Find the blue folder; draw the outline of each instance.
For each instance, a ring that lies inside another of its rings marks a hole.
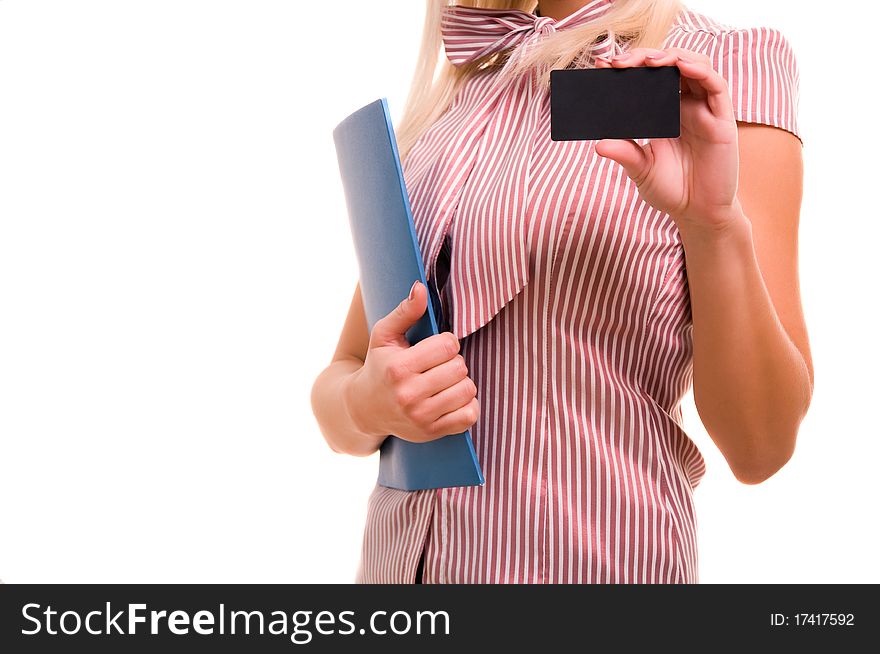
[[[438,325],[442,324],[441,307],[435,289],[427,284],[422,257],[416,235],[396,141],[386,99],[382,98],[359,109],[338,124],[333,134],[360,276],[360,288],[369,329],[407,297],[414,280],[418,279],[429,289],[430,297],[425,315],[405,334],[410,345],[439,332]],[[484,480],[468,430],[425,443],[414,443],[390,435],[381,446],[378,484],[383,486],[411,491],[436,488],[484,485]]]

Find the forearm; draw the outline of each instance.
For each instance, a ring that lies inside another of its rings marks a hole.
[[[812,384],[805,358],[788,335],[778,317],[763,280],[754,248],[751,225],[739,209],[736,217],[725,229],[695,228],[680,230],[686,256],[693,322],[694,365],[693,370],[695,402],[705,427],[728,461],[734,473],[743,481],[760,481],[770,476],[789,459],[794,448],[798,428],[811,400]]]
[[[350,359],[334,361],[318,376],[313,385],[311,393],[311,402],[313,411],[325,440],[334,451],[355,456],[367,456],[377,451],[386,437],[365,432],[360,429],[352,415],[348,398],[348,385],[352,378],[360,369],[363,363]]]

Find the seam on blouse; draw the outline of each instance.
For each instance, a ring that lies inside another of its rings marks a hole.
[[[549,489],[548,478],[550,467],[549,461],[550,447],[550,423],[548,365],[550,354],[549,349],[553,337],[551,332],[552,328],[550,310],[554,290],[553,283],[557,244],[553,249],[549,263],[547,300],[542,309],[544,313],[542,322],[544,334],[542,369],[542,429],[544,442],[543,453],[543,464],[541,470],[541,498],[542,524],[541,549],[541,566],[538,572],[538,583],[547,583],[547,565],[548,545]],[[531,175],[531,160],[529,166],[529,180]]]
[[[554,270],[556,259],[555,247],[550,262],[548,282],[547,302],[544,307],[544,340],[542,368],[543,417],[542,424],[544,443],[541,490],[542,496],[541,506],[543,511],[542,522],[542,535],[541,544],[542,548],[541,567],[539,574],[539,583],[547,583],[547,560],[549,545],[548,540],[549,495],[550,491],[548,480],[550,465],[550,417],[549,400],[548,364],[550,356],[550,344],[553,338],[550,312],[548,308],[551,304],[554,293]]]
[[[548,379],[548,363],[550,355],[549,350],[553,336],[551,332],[552,328],[550,314],[547,308],[551,303],[554,289],[553,284],[556,256],[554,251],[551,259],[548,277],[548,285],[547,302],[544,307],[545,316],[543,321],[544,333],[544,340],[542,368],[543,415],[542,424],[544,443],[541,489],[542,528],[541,549],[542,547],[541,567],[539,574],[539,583],[547,583],[547,574],[548,528],[547,524],[549,512],[549,490],[548,477],[550,467],[549,463],[550,443],[550,419]]]
[[[427,576],[429,563],[427,555],[426,547],[428,536],[432,529],[432,524],[436,508],[435,505],[437,497],[437,488],[430,491],[432,496],[428,504],[426,521],[426,526],[423,532],[418,550],[419,554],[416,558],[416,565],[414,570],[413,579],[417,571],[419,558],[424,557],[421,582],[424,584]]]
[[[676,550],[669,555],[675,558],[674,564],[678,575],[682,577],[681,540],[681,528],[679,522],[677,510],[670,504],[670,497],[673,492],[667,468],[667,451],[663,444],[663,430],[655,415],[649,412],[649,417],[654,425],[652,440],[657,451],[656,458],[658,470],[657,481],[657,489],[660,494],[660,501],[670,523],[670,530]],[[653,543],[653,548],[658,548],[660,543]],[[676,505],[681,504],[676,501]]]
[[[666,450],[663,446],[662,436],[664,432],[655,415],[649,411],[649,416],[654,426],[653,435],[653,442],[659,453],[657,457],[658,465],[658,490],[661,495],[660,499],[671,523],[670,527],[676,551],[670,554],[676,558],[675,563],[677,574],[682,575],[682,562],[680,558],[681,544],[681,528],[679,524],[677,511],[670,508],[670,495],[672,491],[666,464]],[[686,268],[683,247],[679,246],[668,259],[664,272],[661,286],[653,300],[643,322],[642,333],[646,335],[648,326],[661,300],[667,292],[676,273]],[[642,377],[643,369],[640,365],[635,383],[642,395],[649,398],[656,404],[655,400],[644,390]]]
[[[449,557],[445,555],[448,551],[449,543],[448,533],[449,529],[448,522],[450,519],[446,506],[449,500],[448,495],[448,489],[437,489],[437,498],[440,503],[440,509],[441,539],[440,562],[440,584],[448,584],[450,576]]]
[[[550,458],[549,454],[552,446],[550,442],[550,404],[547,400],[550,392],[545,390],[544,406],[545,424],[545,446],[544,465],[542,481],[544,511],[542,545],[543,553],[542,558],[541,583],[556,583],[547,580],[547,559],[549,547],[548,537],[549,533],[548,524],[550,512],[549,499],[550,489],[549,482]],[[567,212],[558,233],[552,252],[549,265],[548,284],[549,289],[546,307],[550,307],[555,294],[556,288],[554,281],[557,275],[556,265],[560,248],[566,236],[570,234],[575,217],[574,212]],[[552,334],[553,324],[550,310],[546,310],[546,318],[544,322],[545,334],[543,375],[546,390],[550,356],[551,358],[550,345],[556,336]],[[561,560],[556,568],[557,579],[562,573]]]
[[[699,27],[695,27],[679,25],[678,29],[683,32],[690,33],[703,33],[710,34],[714,36],[725,36],[731,33],[739,31],[746,31],[753,28],[747,28],[727,26],[722,28],[714,29]]]
[[[669,500],[669,489],[667,488],[665,500],[666,507],[670,517],[670,523],[675,551],[676,559],[675,558],[676,580],[674,583],[680,584],[685,582],[686,576],[683,571],[684,559],[682,552],[680,531],[681,529],[676,513]]]
[[[661,299],[669,287],[673,273],[678,270],[677,262],[684,262],[684,256],[683,249],[680,245],[675,253],[669,257],[664,269],[663,278],[660,288],[653,299],[649,309],[646,313],[642,326],[642,333],[645,334],[651,318],[655,313],[655,311]]]
[[[752,124],[757,124],[769,126],[789,132],[797,138],[803,145],[802,131],[799,126],[793,126],[788,118],[777,114],[772,114],[768,115],[757,112],[739,111],[739,116],[736,121]],[[733,108],[737,111],[736,107]]]

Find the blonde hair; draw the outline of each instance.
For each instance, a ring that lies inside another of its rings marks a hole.
[[[442,11],[445,6],[454,4],[479,8],[510,9],[533,12],[538,5],[538,0],[426,0],[426,14],[420,50],[409,93],[399,125],[395,130],[401,159],[405,160],[411,148],[421,136],[449,107],[461,83],[484,67],[504,64],[508,53],[495,54],[455,67],[445,56],[440,28]],[[591,65],[589,46],[607,35],[614,37],[618,43],[626,43],[633,47],[660,47],[677,14],[684,7],[679,0],[614,0],[613,5],[602,17],[582,25],[557,32],[543,39],[539,45],[512,62],[505,74],[516,76],[534,67],[538,69],[536,79],[539,88],[549,88],[549,70],[556,68],[564,68],[574,63],[576,68]]]

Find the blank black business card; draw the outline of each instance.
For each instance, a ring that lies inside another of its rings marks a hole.
[[[615,139],[678,138],[680,134],[680,72],[676,66],[646,67],[583,69],[557,69],[551,71],[551,140],[558,141]]]

